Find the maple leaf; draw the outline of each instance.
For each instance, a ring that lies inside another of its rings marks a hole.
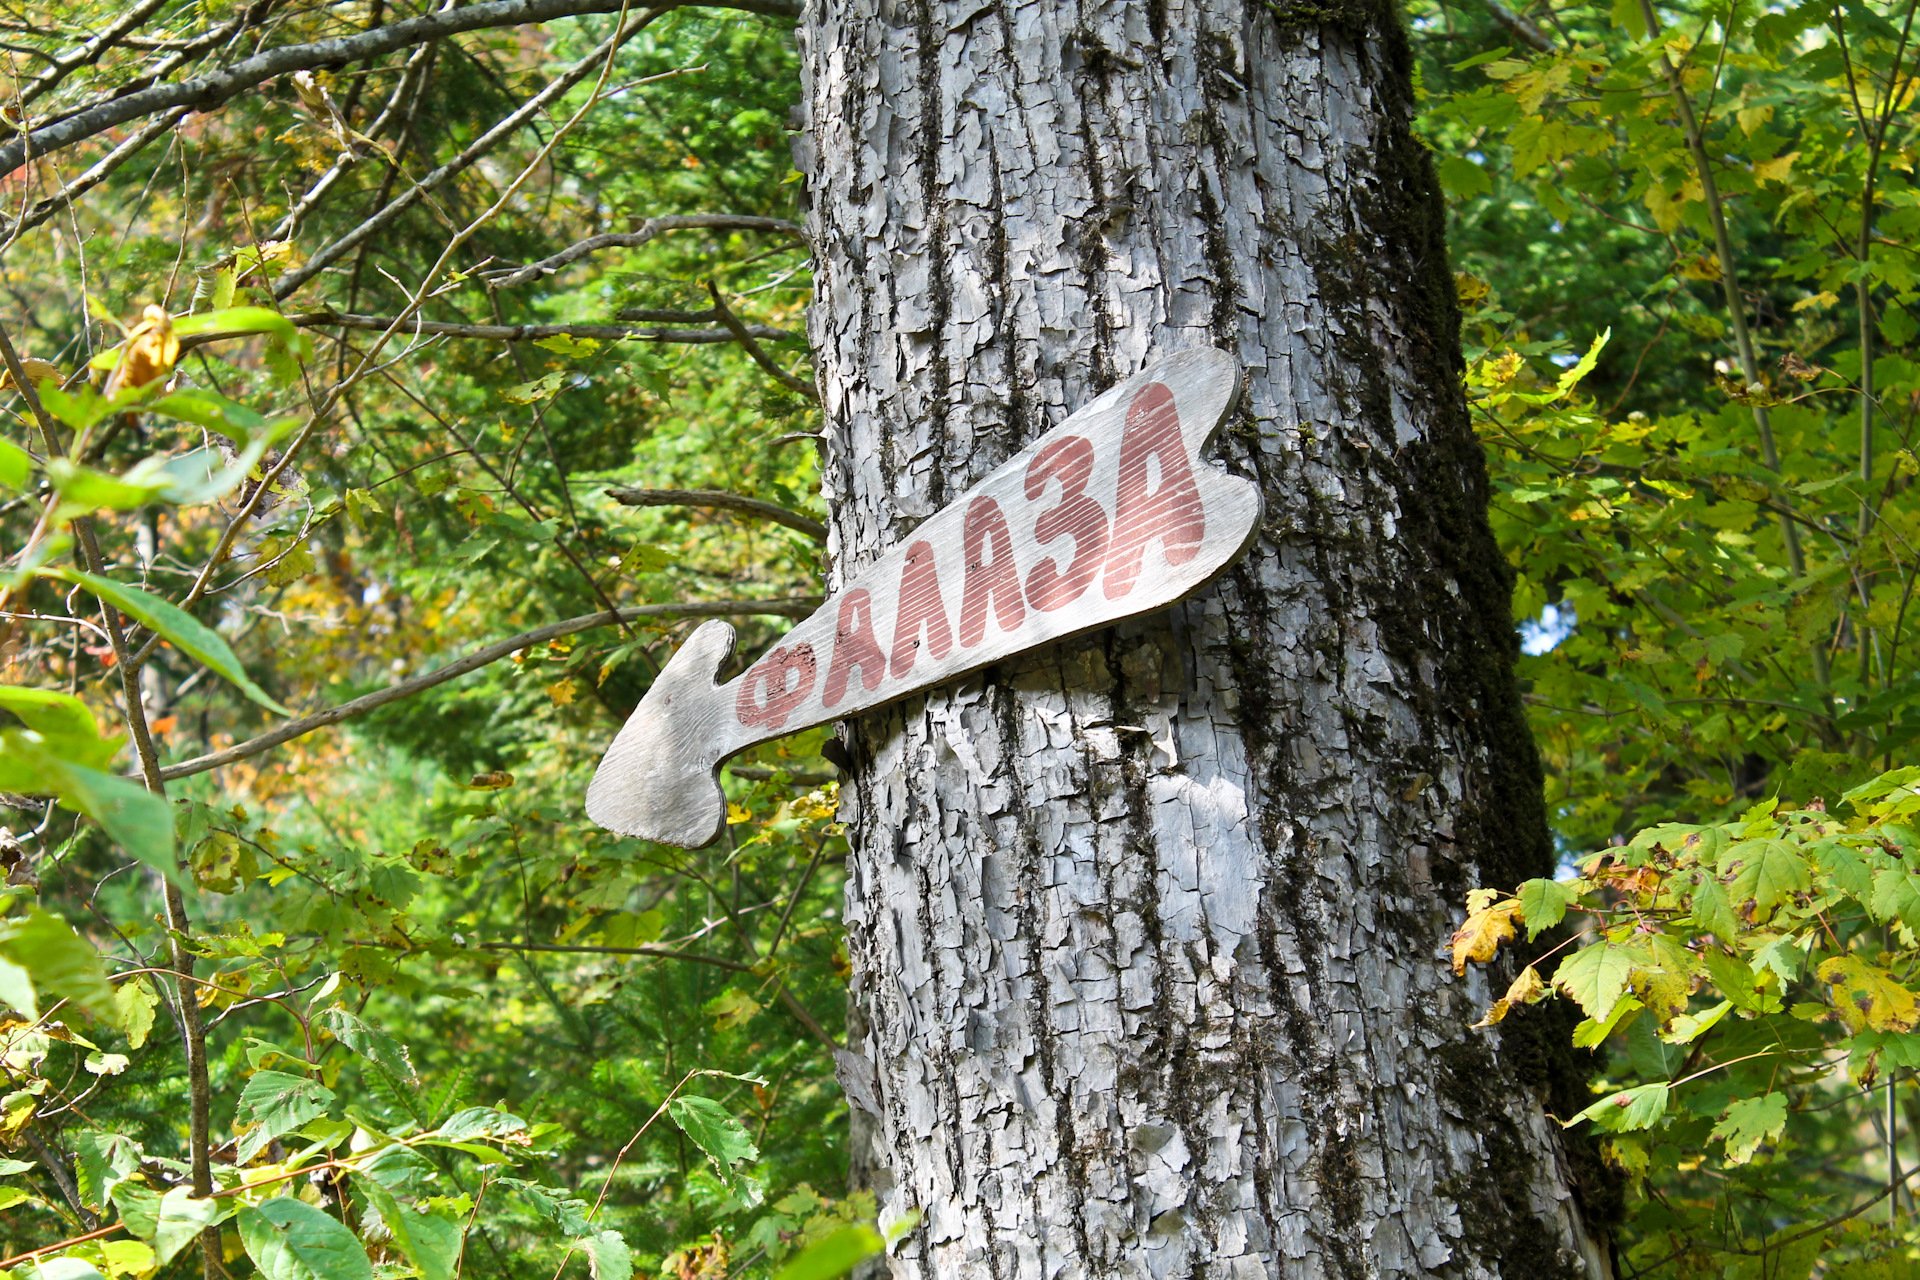
[[[1560,923],[1569,905],[1578,900],[1584,886],[1579,882],[1563,883],[1545,879],[1533,879],[1521,885],[1518,895],[1520,917],[1528,928],[1528,940],[1532,941],[1542,932]]]
[[[1475,890],[1469,897],[1469,914],[1463,925],[1452,935],[1451,942],[1454,973],[1463,975],[1468,961],[1487,962],[1493,958],[1501,942],[1515,938],[1515,919],[1520,906],[1516,900],[1508,899],[1484,906],[1489,897],[1496,896],[1491,890]]]
[[[1694,888],[1691,896],[1690,907],[1693,923],[1725,940],[1734,939],[1739,933],[1739,922],[1725,889],[1709,871],[1694,871]]]
[[[1563,1124],[1565,1128],[1584,1120],[1590,1120],[1603,1130],[1617,1132],[1648,1128],[1660,1120],[1666,1110],[1670,1087],[1667,1082],[1658,1082],[1610,1094]]]
[[[1661,967],[1635,968],[1629,980],[1629,987],[1645,1008],[1655,1014],[1664,1030],[1686,1010],[1692,983],[1690,978]]]
[[[1555,971],[1553,985],[1576,1001],[1589,1018],[1597,1022],[1604,1022],[1622,996],[1626,994],[1629,980],[1635,969],[1649,966],[1651,957],[1646,951],[1601,939],[1564,959]]]
[[[1831,986],[1835,1010],[1851,1031],[1909,1031],[1920,1021],[1920,1002],[1886,970],[1851,955],[1829,959],[1818,966],[1817,975]]]
[[[1761,838],[1735,843],[1722,854],[1719,865],[1722,875],[1732,872],[1734,877],[1729,887],[1731,899],[1743,908],[1749,901],[1754,904],[1754,920],[1762,921],[1769,917],[1773,909],[1791,893],[1809,890],[1811,881],[1807,862],[1790,846],[1779,839]]]
[[[1476,1029],[1490,1027],[1500,1022],[1514,1006],[1536,1003],[1551,993],[1551,989],[1532,965],[1528,965],[1510,985],[1505,995],[1491,1006],[1479,1021],[1470,1025]]]
[[[1750,1161],[1760,1145],[1779,1136],[1783,1132],[1787,1117],[1787,1104],[1784,1095],[1769,1093],[1760,1097],[1740,1099],[1732,1103],[1709,1136],[1726,1139],[1726,1156],[1729,1163],[1739,1165]]]
[[[1874,918],[1883,923],[1897,918],[1910,926],[1920,923],[1920,876],[1903,869],[1878,871],[1873,877],[1869,909]]]

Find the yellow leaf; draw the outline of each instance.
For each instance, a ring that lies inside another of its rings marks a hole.
[[[1831,986],[1834,1008],[1850,1030],[1856,1033],[1864,1029],[1901,1032],[1911,1030],[1920,1020],[1920,1008],[1913,994],[1902,986],[1885,970],[1850,955],[1827,960],[1818,969],[1818,976]]]
[[[556,706],[566,706],[571,704],[576,700],[577,688],[572,679],[568,678],[556,682],[546,687],[546,693]]]
[[[1536,1003],[1551,993],[1551,989],[1532,965],[1528,965],[1510,985],[1505,995],[1491,1006],[1479,1021],[1471,1025],[1475,1028],[1485,1028],[1499,1023],[1514,1006]]]
[[[749,995],[736,991],[728,991],[709,1003],[708,1009],[714,1016],[716,1029],[724,1030],[742,1026],[760,1012],[762,1006]]]
[[[156,305],[148,305],[144,310],[142,320],[130,329],[121,350],[120,359],[107,381],[104,391],[109,396],[122,389],[144,386],[166,376],[178,360],[180,344],[168,312]]]
[[[28,356],[20,356],[20,363],[28,379],[36,383],[51,380],[57,383],[62,380],[58,367],[47,361]],[[16,389],[10,371],[0,369],[0,391]]]
[[[1833,306],[1839,301],[1838,296],[1832,291],[1823,291],[1795,302],[1791,309],[1796,312],[1809,309],[1824,310]]]
[[[1652,967],[1635,969],[1629,980],[1629,988],[1645,1007],[1657,1017],[1663,1029],[1686,1010],[1692,983],[1688,977],[1663,968]]]
[[[730,802],[727,807],[727,825],[736,825],[745,823],[751,820],[753,814],[745,806]]]
[[[1536,1003],[1547,996],[1551,990],[1532,965],[1528,965],[1510,986],[1504,999],[1511,1004],[1531,1004]]]
[[[1753,167],[1753,173],[1756,179],[1763,181],[1785,182],[1792,166],[1800,153],[1796,151],[1784,154],[1773,159],[1757,163]]]
[[[1462,927],[1451,938],[1453,965],[1456,975],[1463,974],[1468,961],[1487,962],[1493,958],[1501,942],[1515,937],[1515,920],[1520,907],[1517,900],[1509,899],[1484,907],[1485,897],[1495,896],[1491,890],[1476,890],[1469,894],[1469,915]]]
[[[1721,265],[1717,257],[1703,254],[1691,256],[1680,263],[1677,269],[1681,278],[1706,281],[1718,281],[1722,275]]]

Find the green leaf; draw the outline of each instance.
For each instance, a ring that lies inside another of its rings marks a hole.
[[[32,1021],[37,1021],[40,1015],[36,996],[29,973],[24,967],[0,956],[0,1004],[10,1007]]]
[[[73,739],[49,739],[16,730],[0,730],[0,788],[56,795],[64,805],[91,818],[129,854],[169,877],[178,877],[173,858],[173,814],[166,801],[132,782],[71,761],[55,748],[73,743]]]
[[[1920,876],[1903,868],[1878,871],[1873,877],[1869,909],[1875,920],[1883,923],[1898,919],[1912,927],[1920,924]]]
[[[1726,1157],[1729,1163],[1740,1165],[1750,1161],[1760,1145],[1776,1138],[1784,1131],[1787,1119],[1787,1099],[1783,1094],[1769,1093],[1757,1098],[1739,1099],[1730,1105],[1709,1136],[1726,1140]]]
[[[254,306],[218,309],[197,315],[175,317],[173,323],[176,336],[185,337],[208,332],[232,333],[257,332],[272,334],[284,341],[294,341],[300,336],[297,329],[286,317],[270,309]]]
[[[327,1113],[335,1098],[334,1093],[319,1082],[305,1077],[277,1071],[258,1071],[246,1084],[239,1101],[240,1117],[256,1124],[240,1141],[236,1162],[244,1165],[273,1139]]]
[[[1706,947],[1701,956],[1715,989],[1738,1007],[1751,1011],[1761,1011],[1768,1002],[1761,978],[1746,962],[1735,956],[1729,955],[1714,947]]]
[[[590,338],[579,338],[564,334],[534,341],[533,345],[570,358],[580,358],[592,355],[601,347],[600,341]]]
[[[115,1184],[133,1173],[139,1166],[141,1150],[135,1140],[116,1133],[83,1129],[73,1136],[75,1180],[81,1201],[96,1209],[105,1207]]]
[[[418,1082],[406,1046],[385,1031],[373,1027],[345,1009],[334,1007],[324,1011],[319,1019],[322,1025],[350,1050],[373,1063],[401,1083]]]
[[[1576,1001],[1589,1018],[1597,1022],[1605,1022],[1618,1001],[1626,993],[1633,968],[1650,963],[1650,958],[1642,951],[1602,939],[1584,947],[1562,960],[1553,977],[1553,985]]]
[[[186,421],[220,433],[240,445],[245,445],[255,433],[269,426],[269,419],[251,408],[211,391],[195,388],[185,388],[166,395],[145,406],[148,411]],[[296,420],[282,418],[283,423]]]
[[[109,1193],[130,1233],[142,1240],[151,1241],[154,1236],[160,1209],[161,1193],[141,1181],[127,1180],[113,1184]]]
[[[76,514],[104,509],[120,511],[135,510],[157,501],[167,486],[167,481],[154,478],[118,478],[63,458],[52,458],[47,465],[48,475],[65,511]]]
[[[1621,1132],[1649,1128],[1663,1117],[1667,1108],[1670,1086],[1665,1082],[1657,1082],[1610,1094],[1563,1124],[1564,1128],[1588,1119],[1607,1132]]]
[[[1698,1014],[1683,1014],[1673,1019],[1670,1029],[1660,1036],[1666,1043],[1678,1045],[1690,1043],[1717,1025],[1734,1006],[1732,1000],[1723,1000]]]
[[[63,692],[12,685],[0,685],[0,706],[17,717],[30,729],[46,738],[100,739],[99,730],[93,714],[79,698]],[[111,759],[111,753],[104,759],[85,761],[98,767]]]
[[[0,437],[0,485],[11,489],[20,490],[27,488],[32,476],[32,458],[25,450]]]
[[[13,1270],[10,1274],[13,1280],[106,1280],[91,1262],[82,1258],[69,1255],[39,1260]]]
[[[730,1169],[740,1161],[758,1159],[758,1149],[748,1132],[728,1110],[714,1100],[695,1095],[685,1095],[668,1103],[668,1113],[682,1131],[722,1169]]]
[[[1864,899],[1872,890],[1872,878],[1868,865],[1858,852],[1835,841],[1822,841],[1810,850],[1818,868],[1829,877],[1835,886],[1857,899]]]
[[[365,1176],[376,1179],[391,1190],[414,1195],[423,1194],[428,1182],[437,1174],[434,1166],[426,1159],[406,1146],[397,1143],[382,1148],[364,1160],[358,1171]]]
[[[442,1215],[402,1204],[378,1178],[355,1178],[355,1185],[374,1206],[390,1234],[395,1248],[420,1272],[421,1280],[453,1280],[462,1240],[462,1230],[458,1222]]]
[[[632,1280],[633,1266],[630,1250],[618,1231],[604,1230],[582,1240],[582,1245],[588,1257],[591,1280]]]
[[[239,1211],[239,1229],[243,1244],[266,1280],[373,1280],[373,1268],[361,1243],[342,1223],[315,1207],[289,1197],[279,1197]]]
[[[1566,884],[1547,879],[1533,879],[1522,884],[1517,895],[1521,911],[1521,918],[1528,928],[1528,940],[1532,941],[1542,932],[1559,924],[1565,916],[1568,906],[1580,898],[1580,885]]]
[[[181,1186],[170,1189],[161,1197],[152,1242],[157,1265],[163,1266],[182,1250],[193,1243],[204,1229],[214,1225],[223,1218],[223,1204],[220,1200],[194,1198],[189,1187]]]
[[[1690,906],[1693,924],[1725,941],[1736,938],[1741,928],[1726,891],[1710,870],[1703,868],[1693,873],[1694,885]]]
[[[834,1280],[848,1273],[862,1261],[881,1252],[886,1245],[878,1233],[868,1226],[855,1224],[841,1229],[811,1245],[780,1270],[774,1280]]]
[[[41,995],[70,1000],[110,1023],[116,1015],[115,994],[108,982],[96,948],[78,935],[62,918],[37,908],[29,916],[0,921],[0,956],[27,970],[35,991]]]
[[[1587,351],[1576,364],[1563,373],[1556,386],[1556,396],[1565,396],[1596,367],[1599,355],[1611,337],[1610,328],[1595,336]]]
[[[104,600],[148,626],[180,650],[231,682],[253,701],[282,716],[291,714],[252,682],[224,639],[179,607],[146,592],[110,579],[68,568],[60,576],[85,587]]]
[[[1730,900],[1743,906],[1749,901],[1754,904],[1754,919],[1764,921],[1774,909],[1792,893],[1807,891],[1811,886],[1809,869],[1806,862],[1792,846],[1776,838],[1760,838],[1737,842],[1722,853],[1719,865],[1722,874],[1733,873],[1734,877],[1730,887]]]
[[[449,1117],[435,1132],[435,1136],[450,1141],[461,1141],[477,1137],[499,1137],[519,1133],[526,1129],[525,1121],[512,1114],[485,1107],[465,1108]]]

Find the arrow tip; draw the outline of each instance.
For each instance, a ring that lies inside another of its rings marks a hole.
[[[714,746],[723,736],[720,718],[727,708],[714,677],[735,648],[735,628],[717,619],[706,622],[694,632],[669,661],[607,751],[588,788],[586,806],[590,819],[619,834],[690,848],[702,847],[716,839],[724,827],[727,803],[719,782]]]

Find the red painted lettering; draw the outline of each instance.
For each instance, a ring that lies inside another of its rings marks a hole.
[[[1138,391],[1128,412],[1119,459],[1115,521],[1105,569],[1104,590],[1107,599],[1120,599],[1131,591],[1141,571],[1145,547],[1156,538],[1163,539],[1166,561],[1174,566],[1188,562],[1199,549],[1205,532],[1205,515],[1180,430],[1178,412],[1167,386],[1155,382]],[[1149,459],[1158,461],[1159,485],[1149,493]]]
[[[978,497],[968,506],[963,536],[966,571],[959,635],[960,646],[966,648],[978,644],[984,635],[988,610],[991,605],[1000,628],[1008,633],[1017,630],[1024,620],[1025,608],[1009,527],[999,504],[989,497]]]
[[[816,661],[813,648],[801,643],[772,651],[761,659],[742,680],[736,700],[736,713],[743,726],[778,730],[784,725],[789,715],[807,699],[815,683]]]
[[[837,705],[845,695],[853,670],[859,670],[863,687],[869,691],[876,688],[885,676],[886,663],[873,632],[871,596],[866,589],[850,591],[841,603],[838,615],[832,659],[823,693],[823,704],[827,709]]]
[[[1030,500],[1042,496],[1050,479],[1061,483],[1062,501],[1038,518],[1034,532],[1035,540],[1043,545],[1064,534],[1074,540],[1074,558],[1064,574],[1060,573],[1053,558],[1041,559],[1027,580],[1027,599],[1036,610],[1049,611],[1064,607],[1082,594],[1098,572],[1108,541],[1108,521],[1103,507],[1083,492],[1093,467],[1094,449],[1084,437],[1068,436],[1051,443],[1034,458],[1025,475],[1025,493]]]
[[[945,657],[952,647],[952,636],[940,591],[935,555],[931,544],[923,540],[910,545],[903,567],[890,669],[893,678],[901,678],[913,669],[923,629],[929,654],[937,660]]]

